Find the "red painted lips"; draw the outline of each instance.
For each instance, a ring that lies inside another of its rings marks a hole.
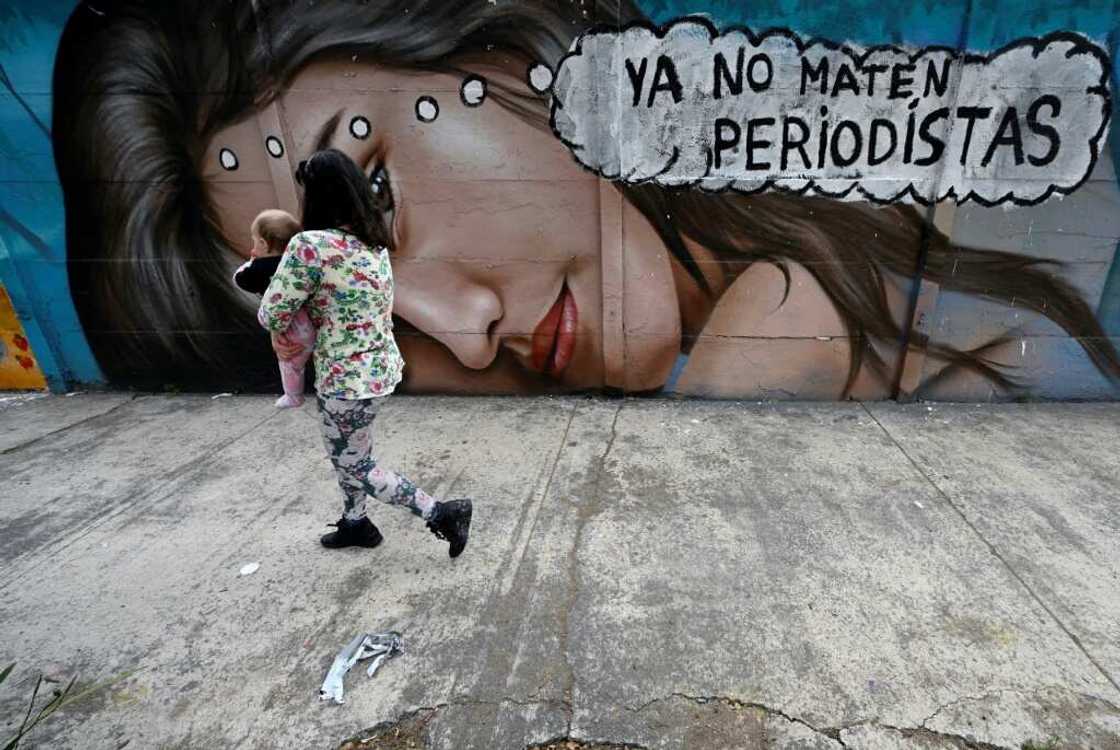
[[[557,377],[561,375],[571,360],[575,345],[575,335],[578,322],[578,312],[573,295],[565,283],[562,288],[557,300],[534,330],[532,338],[532,367],[538,371]]]

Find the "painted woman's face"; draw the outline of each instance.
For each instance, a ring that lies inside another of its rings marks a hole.
[[[348,61],[309,64],[296,78],[280,103],[279,118],[287,124],[285,168],[319,149],[333,146],[347,153],[369,175],[392,236],[393,264],[397,284],[394,313],[408,325],[397,328],[414,389],[525,391],[554,385],[566,390],[604,386],[603,303],[599,179],[579,167],[553,134],[530,125],[494,101],[496,81],[528,94],[527,83],[487,72],[487,82],[464,85],[463,76],[386,70]],[[244,234],[231,228],[251,212],[223,183],[212,193],[228,238]],[[650,258],[651,269],[628,268],[637,278],[668,277],[667,259]],[[247,148],[246,137],[232,130],[217,137],[209,149],[218,161],[223,142]],[[676,305],[662,303],[659,307],[675,320]],[[409,325],[442,345],[409,334]]]

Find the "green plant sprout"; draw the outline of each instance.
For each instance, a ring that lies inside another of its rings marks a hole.
[[[44,682],[51,682],[40,674],[36,682],[25,714],[14,736],[5,743],[0,750],[17,750],[21,742],[34,728],[65,706],[78,701],[98,691],[123,680],[136,672],[132,671],[72,694],[73,689],[77,680],[77,676],[72,677],[63,689],[54,689],[51,698],[35,714],[35,704]],[[8,678],[16,665],[12,663],[0,672],[0,686]]]

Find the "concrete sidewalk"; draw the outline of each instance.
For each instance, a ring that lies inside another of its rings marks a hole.
[[[394,398],[378,417],[377,454],[439,496],[473,496],[477,505],[471,546],[455,563],[418,520],[395,508],[372,507],[387,541],[376,550],[323,551],[316,539],[340,508],[312,409],[278,412],[269,397],[133,396],[109,394],[10,401],[0,406],[0,663],[19,663],[0,693],[3,723],[20,711],[38,673],[80,674],[84,685],[135,672],[53,717],[24,748],[334,748],[350,738],[377,737],[365,747],[517,750],[565,738],[643,748],[1018,748],[1023,747],[1120,749],[1120,404],[1013,405],[775,404],[568,399]],[[346,705],[319,704],[316,692],[336,652],[359,631],[402,630],[407,650],[371,680],[357,667],[348,677]],[[255,575],[237,574],[249,562],[261,563]]]

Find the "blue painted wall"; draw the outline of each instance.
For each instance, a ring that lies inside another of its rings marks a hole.
[[[66,253],[62,194],[56,178],[49,134],[51,119],[51,79],[54,57],[61,29],[74,5],[73,0],[39,0],[0,4],[0,280],[8,290],[43,372],[53,390],[63,390],[71,384],[100,382],[101,372],[89,349],[71,301],[65,265]]]

